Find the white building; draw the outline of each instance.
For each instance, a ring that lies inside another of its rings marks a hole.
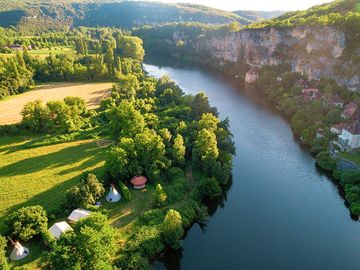
[[[338,136],[338,142],[343,150],[352,150],[360,147],[360,122],[358,121],[357,121],[343,128],[341,135]]]
[[[245,82],[248,83],[253,83],[257,80],[259,76],[258,72],[256,68],[251,68],[247,73],[246,71]]]

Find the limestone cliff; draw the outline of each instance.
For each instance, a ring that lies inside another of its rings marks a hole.
[[[347,48],[347,38],[344,32],[338,29],[329,26],[313,27],[305,27],[277,29],[273,28],[263,29],[245,29],[238,32],[230,33],[216,37],[206,38],[191,42],[187,44],[199,52],[204,51],[211,55],[212,61],[219,65],[232,64],[240,61],[244,61],[251,66],[272,65],[276,65],[282,63],[287,63],[291,65],[293,71],[299,72],[305,74],[311,79],[319,79],[323,77],[331,78],[353,91],[360,91],[360,70],[359,63],[356,64],[344,57],[344,52]],[[359,54],[359,48],[355,53]]]

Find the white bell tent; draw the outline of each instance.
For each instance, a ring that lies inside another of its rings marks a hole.
[[[72,212],[68,218],[69,221],[74,223],[79,221],[80,219],[88,217],[92,212],[84,209],[80,209],[80,208],[72,211]]]
[[[115,188],[116,187],[112,186],[111,185],[110,190],[107,196],[106,195],[106,200],[109,202],[116,202],[120,200],[121,198],[121,196]]]
[[[12,243],[14,244],[14,248],[10,255],[10,259],[16,261],[16,260],[20,260],[24,258],[29,255],[29,249],[25,247],[24,247],[17,241]]]
[[[55,238],[58,239],[60,237],[62,233],[69,231],[73,230],[72,229],[68,223],[64,221],[56,223],[48,229],[49,233]]]

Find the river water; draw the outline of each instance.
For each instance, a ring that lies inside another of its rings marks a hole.
[[[255,96],[235,86],[220,76],[196,69],[183,69],[150,65],[144,65],[151,76],[160,77],[167,74],[188,94],[194,94],[202,90],[208,95],[211,105],[217,107],[221,118],[228,117],[238,153],[234,158],[233,183],[228,192],[224,203],[214,212],[205,229],[196,224],[189,230],[183,242],[183,248],[179,252],[167,251],[154,264],[155,269],[183,269],[187,270],[214,269],[234,269],[305,270],[328,269],[351,270],[360,269],[360,223],[352,219],[337,188],[326,175],[322,174],[315,166],[315,161],[306,151],[302,149],[294,138],[289,125],[283,118]]]

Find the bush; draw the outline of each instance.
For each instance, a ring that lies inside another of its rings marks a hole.
[[[6,257],[6,252],[7,242],[6,238],[0,235],[0,270],[8,270],[10,269],[8,263],[8,261]]]
[[[74,209],[79,207],[83,207],[85,208],[89,206],[94,205],[99,198],[104,194],[105,190],[103,186],[94,174],[88,174],[84,173],[82,177],[81,182],[77,185],[68,190],[66,196],[66,207],[69,209]]]
[[[6,222],[8,226],[9,230],[9,234],[13,237],[20,240],[27,241],[31,239],[35,236],[40,234],[48,228],[48,222],[47,215],[43,207],[38,205],[39,206],[34,206],[24,207],[13,213],[7,218]]]
[[[164,219],[165,215],[163,210],[159,209],[153,209],[146,211],[140,218],[141,221],[147,225],[152,225],[150,226],[157,225],[158,225],[162,223]]]
[[[328,171],[332,171],[335,170],[336,166],[336,162],[331,156],[329,152],[325,151],[321,152],[316,156],[317,162],[317,164],[323,169]]]
[[[155,204],[157,207],[161,207],[165,206],[165,205],[167,201],[167,195],[163,189],[160,183],[156,186],[156,190],[153,194]]]
[[[131,194],[131,193],[128,187],[121,181],[120,180],[118,184],[119,186],[121,191],[124,197],[127,201],[130,201],[132,197]]]
[[[209,200],[215,199],[221,196],[222,190],[220,185],[217,180],[213,177],[211,178],[207,178],[200,181],[200,183],[197,188],[202,198],[207,199],[211,199]]]
[[[132,254],[138,252],[143,256],[149,258],[153,257],[161,252],[164,248],[164,244],[162,243],[160,230],[155,226],[143,226],[138,229],[136,233],[129,238],[124,247],[124,251],[129,254]]]
[[[352,214],[359,216],[360,214],[360,203],[357,202],[355,203],[350,204],[350,210]]]

